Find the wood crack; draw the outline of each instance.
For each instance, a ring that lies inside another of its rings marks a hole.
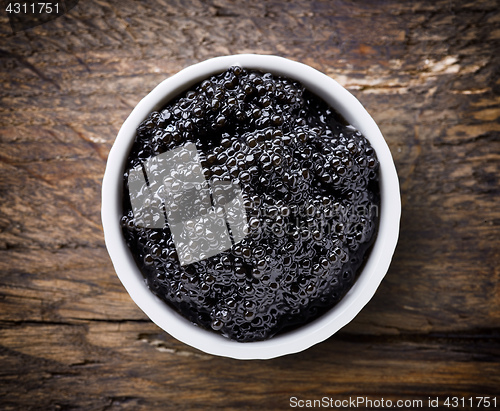
[[[15,59],[19,64],[25,67],[31,71],[44,82],[48,82],[54,86],[59,90],[61,90],[60,85],[55,81],[44,74],[33,65],[24,58],[18,55],[3,49],[0,49],[0,57],[6,57]]]

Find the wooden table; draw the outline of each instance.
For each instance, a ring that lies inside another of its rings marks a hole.
[[[467,1],[436,0],[407,2],[380,0],[375,2],[327,1],[281,1],[189,0],[108,1],[82,1],[66,15],[51,22],[13,35],[3,12],[0,23],[0,409],[9,410],[287,409],[309,404],[300,400],[321,400],[347,408],[358,401],[361,409],[402,400],[407,410],[426,407],[437,398],[443,409],[454,409],[452,397],[458,397],[458,409],[478,409],[479,397],[486,397],[500,409],[500,79],[500,12],[497,0]],[[394,156],[401,184],[403,211],[400,239],[391,268],[375,296],[353,322],[326,341],[301,353],[267,361],[240,361],[210,356],[184,345],[160,330],[136,307],[117,278],[104,245],[100,216],[100,189],[107,156],[121,124],[139,100],[163,79],[191,64],[214,56],[246,52],[276,54],[309,64],[339,81],[363,103],[379,125]]]

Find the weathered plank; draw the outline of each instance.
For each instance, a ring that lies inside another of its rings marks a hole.
[[[428,401],[429,397],[445,397],[458,392],[464,396],[493,396],[498,394],[497,364],[491,362],[491,356],[498,355],[497,335],[484,335],[474,339],[452,336],[419,339],[411,338],[400,339],[355,336],[348,334],[338,335],[304,353],[275,360],[243,362],[204,355],[176,342],[147,322],[91,322],[83,324],[20,324],[2,333],[3,361],[10,369],[24,369],[22,388],[16,374],[4,374],[2,388],[8,399],[7,406],[22,403],[25,409],[71,407],[78,398],[78,407],[85,409],[150,409],[158,407],[181,409],[207,408],[212,409],[287,409],[292,396],[304,399],[367,397],[372,399]]]

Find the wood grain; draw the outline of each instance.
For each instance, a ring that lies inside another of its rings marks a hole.
[[[429,397],[495,396],[500,407],[500,80],[500,13],[497,1],[325,1],[148,0],[143,2],[83,0],[65,16],[13,36],[5,14],[0,14],[0,406],[3,410],[33,410],[270,409],[289,409],[291,396],[303,399],[362,397],[428,401]],[[188,65],[218,55],[248,52],[276,54],[309,64],[339,81],[363,103],[381,128],[395,159],[401,186],[403,209],[400,239],[391,268],[375,296],[355,320],[330,339],[302,353],[266,361],[241,361],[212,357],[180,343],[160,330],[136,307],[116,277],[105,249],[100,219],[100,187],[108,153],[121,124],[133,108],[157,83]]]

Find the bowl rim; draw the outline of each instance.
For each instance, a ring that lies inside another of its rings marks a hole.
[[[122,125],[109,153],[102,184],[102,196],[101,215],[105,243],[117,275],[132,299],[151,320],[177,340],[209,354],[238,359],[269,359],[302,351],[328,338],[351,321],[371,299],[388,270],[398,240],[401,211],[401,203],[398,177],[390,150],[376,123],[357,99],[332,78],[305,64],[274,55],[248,54],[237,54],[212,58],[192,65],[165,79],[139,102]],[[371,142],[380,163],[380,186],[381,202],[377,238],[357,280],[342,300],[319,318],[287,333],[279,334],[265,341],[249,342],[236,342],[196,326],[172,309],[149,290],[126,244],[121,230],[122,194],[123,174],[126,158],[134,140],[137,126],[153,111],[158,109],[179,94],[204,79],[221,72],[234,65],[249,69],[268,71],[278,75],[283,75],[299,81],[308,89],[321,97],[338,111]]]

